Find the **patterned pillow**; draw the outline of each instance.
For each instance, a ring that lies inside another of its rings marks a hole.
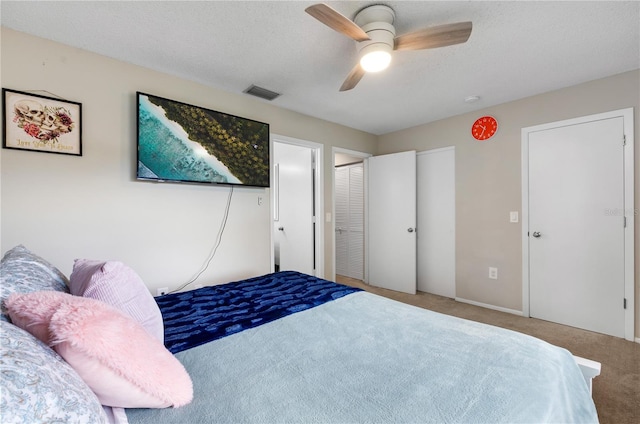
[[[2,397],[0,403],[0,415],[4,424],[45,422],[86,423],[107,423],[107,417],[96,396],[73,369],[58,354],[25,331],[5,321],[0,321],[0,378],[2,390]]]
[[[68,279],[54,266],[42,258],[34,254],[22,245],[19,245],[8,251],[4,256],[0,262],[0,293],[1,321],[8,321],[8,314],[3,301],[12,293],[27,293],[37,291],[48,290],[59,291],[69,293],[68,285],[69,285]]]

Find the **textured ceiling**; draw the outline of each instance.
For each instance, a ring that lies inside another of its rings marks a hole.
[[[0,18],[3,26],[195,81],[231,92],[240,93],[252,83],[283,94],[272,104],[375,134],[382,134],[564,87],[640,68],[640,1],[577,2],[395,1],[370,2],[356,1],[331,1],[325,2],[350,19],[367,4],[380,3],[391,6],[396,12],[396,32],[400,35],[425,27],[470,20],[474,24],[468,43],[431,50],[395,52],[390,68],[380,74],[367,74],[355,89],[340,93],[338,89],[356,61],[355,42],[323,25],[303,11],[315,1],[181,1],[139,1],[17,2],[2,0]],[[471,94],[482,97],[477,103],[467,104],[463,99]]]

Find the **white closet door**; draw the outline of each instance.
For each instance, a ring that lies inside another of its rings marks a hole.
[[[364,280],[364,180],[363,163],[337,168],[335,172],[335,228],[336,250],[336,274]]]
[[[418,256],[417,267],[417,282],[418,290],[451,298],[455,298],[455,147],[449,147],[417,153],[417,189],[418,215],[417,252]]]
[[[348,234],[348,276],[360,280],[364,280],[364,168],[362,163],[348,166],[349,176],[349,211]]]
[[[368,283],[375,286],[413,294],[416,292],[416,151],[398,153],[371,157],[366,160],[368,167],[368,232],[369,238],[367,242],[368,256]]]
[[[347,234],[349,207],[349,171],[346,167],[335,168],[335,232],[336,254],[335,262],[336,264],[336,274],[346,276],[348,276],[349,271],[348,262],[348,241]]]

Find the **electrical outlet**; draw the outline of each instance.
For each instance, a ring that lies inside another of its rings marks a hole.
[[[166,295],[168,293],[169,289],[168,287],[164,287],[160,288],[157,288],[156,295],[159,296]]]
[[[489,267],[489,279],[493,279],[497,280],[498,278],[498,269],[495,267]]]

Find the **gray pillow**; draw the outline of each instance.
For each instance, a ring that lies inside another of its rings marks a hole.
[[[0,320],[5,321],[9,321],[8,314],[3,301],[12,293],[27,293],[37,291],[49,290],[58,291],[69,293],[69,282],[65,275],[54,266],[42,258],[34,254],[21,244],[6,252],[0,263],[0,295],[1,313]]]

